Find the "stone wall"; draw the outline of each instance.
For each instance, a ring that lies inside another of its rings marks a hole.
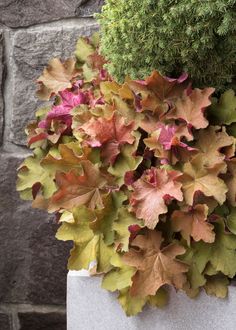
[[[66,294],[66,264],[71,244],[57,241],[54,237],[57,226],[53,218],[42,212],[31,209],[30,203],[21,201],[15,191],[16,169],[29,152],[26,147],[24,128],[29,121],[33,119],[35,110],[41,104],[35,97],[35,87],[33,83],[51,57],[58,57],[64,59],[72,54],[77,38],[81,35],[89,35],[98,27],[92,17],[94,12],[98,11],[102,3],[102,0],[46,0],[42,1],[34,0],[0,0],[0,175],[0,330],[66,330],[65,298]]]

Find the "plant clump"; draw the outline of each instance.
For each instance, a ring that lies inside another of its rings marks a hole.
[[[98,44],[95,37],[91,40],[79,39],[75,53],[76,57],[63,62],[58,59],[53,59],[38,80],[39,88],[38,95],[45,100],[51,100],[51,105],[40,108],[36,114],[36,120],[27,127],[28,143],[33,152],[19,168],[17,188],[22,198],[33,200],[33,206],[55,214],[60,226],[56,235],[57,239],[74,242],[67,268],[74,270],[88,269],[91,274],[104,274],[102,287],[111,291],[119,291],[118,300],[128,316],[140,313],[145,303],[162,308],[167,302],[168,296],[167,286],[172,286],[178,290],[183,290],[191,297],[197,296],[202,287],[209,294],[222,298],[226,297],[228,283],[236,274],[236,159],[235,153],[236,97],[231,89],[218,98],[214,97],[214,88],[192,88],[186,74],[174,79],[164,77],[156,70],[144,80],[132,80],[128,78],[121,84],[112,79],[104,68],[105,61],[98,51]]]
[[[135,79],[142,79],[151,74],[154,69],[158,69],[162,74],[176,76],[183,72],[187,72],[197,87],[213,86],[218,90],[222,90],[235,87],[236,61],[236,0],[209,0],[205,1],[193,0],[118,0],[106,0],[101,13],[98,17],[101,28],[101,49],[104,56],[109,62],[107,66],[110,73],[121,82],[127,75]]]

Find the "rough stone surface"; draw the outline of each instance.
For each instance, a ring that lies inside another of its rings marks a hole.
[[[104,0],[46,0],[42,1],[34,0],[0,0],[0,174],[0,323],[0,330],[66,330],[66,318],[65,311],[67,262],[72,242],[63,242],[55,240],[55,233],[58,227],[55,218],[32,208],[30,202],[21,201],[16,189],[16,169],[26,156],[24,129],[30,120],[34,118],[35,109],[41,104],[35,97],[36,86],[35,81],[51,58],[59,57],[63,60],[72,55],[79,36],[88,36],[98,29],[98,25],[92,18],[93,14],[99,10]]]
[[[5,175],[0,175],[0,280],[0,299],[1,303],[24,303],[47,304],[65,304],[66,276],[66,263],[68,258],[70,245],[56,240],[54,236],[57,226],[52,219],[48,217],[46,213],[32,209],[30,203],[20,200],[18,195],[15,191],[16,173],[16,169],[22,161],[22,158],[18,158],[5,153],[1,153],[0,158],[1,173]]]
[[[89,1],[84,1],[81,5],[77,7],[76,12],[76,14],[82,17],[90,17],[94,15],[94,13],[98,13],[104,2],[104,0],[87,0]]]
[[[64,313],[31,313],[27,312],[29,313],[18,313],[19,318],[20,322],[20,330],[30,330],[28,329],[37,330],[66,330],[66,314]]]
[[[5,314],[0,312],[0,329],[3,330],[11,330],[10,318],[9,315]]]
[[[3,126],[3,100],[2,91],[3,87],[2,83],[3,71],[3,32],[0,28],[0,146],[2,142]]]
[[[26,143],[24,129],[28,122],[33,119],[36,108],[41,104],[35,97],[36,86],[33,82],[38,78],[44,67],[48,62],[50,58],[57,57],[64,59],[71,56],[74,52],[76,41],[79,36],[90,36],[97,28],[97,23],[92,20],[82,19],[75,24],[70,26],[65,25],[64,27],[60,26],[41,30],[39,29],[30,29],[18,31],[14,36],[13,45],[13,66],[14,74],[12,86],[13,104],[13,111],[10,140],[16,144],[22,145]]]
[[[0,23],[13,28],[28,26],[40,23],[46,22],[53,21],[63,18],[79,17],[80,16],[84,17],[93,16],[94,13],[98,12],[103,2],[102,0],[53,0],[55,1],[47,0],[42,1],[34,0],[0,0]]]

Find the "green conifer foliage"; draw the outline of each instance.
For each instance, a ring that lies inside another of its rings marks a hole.
[[[211,85],[220,90],[230,87],[235,87],[236,59],[236,0],[107,0],[98,18],[101,26],[101,50],[109,62],[108,69],[112,75],[122,81],[127,74],[133,78],[143,78],[149,74],[155,69],[166,75],[178,75],[184,71],[188,73],[196,85],[200,86]]]

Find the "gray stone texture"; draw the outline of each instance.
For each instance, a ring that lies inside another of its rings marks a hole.
[[[22,157],[16,157],[6,153],[1,153],[0,158],[1,174],[0,179],[0,303],[7,303],[64,304],[66,292],[66,265],[69,253],[70,244],[63,242],[57,241],[54,236],[58,226],[55,222],[53,218],[48,217],[46,213],[32,209],[30,203],[24,201],[20,201],[18,194],[15,190],[16,176],[16,169],[22,161]]]
[[[89,17],[94,15],[94,13],[96,13],[100,12],[100,9],[104,2],[104,0],[88,0],[86,1],[82,1],[81,5],[77,7],[76,12],[77,15],[81,17]]]
[[[66,314],[64,313],[37,313],[29,312],[27,313],[18,313],[18,315],[20,323],[20,330],[66,330]]]
[[[41,23],[58,20],[62,18],[81,17],[91,17],[94,13],[99,12],[101,6],[103,2],[102,0],[46,0],[42,1],[34,0],[0,0],[0,24],[15,28],[20,27],[24,27],[36,24]]]
[[[11,326],[10,317],[8,314],[2,313],[0,311],[0,329],[3,330],[11,330]]]
[[[32,28],[25,30],[20,30],[13,35],[13,81],[11,85],[13,100],[11,131],[10,139],[13,143],[21,145],[26,143],[24,129],[28,122],[33,119],[36,108],[42,103],[35,98],[36,85],[34,83],[41,73],[44,67],[52,57],[59,57],[65,59],[73,54],[75,48],[76,40],[81,36],[90,36],[98,27],[97,23],[89,19],[83,19],[69,25],[67,24],[42,29],[36,28]]]
[[[3,86],[2,82],[3,74],[3,30],[0,29],[0,146],[2,142],[3,126],[3,94],[2,96]]]
[[[21,201],[16,189],[16,169],[27,155],[25,146],[26,140],[24,129],[30,120],[34,119],[35,111],[41,103],[35,98],[36,86],[35,81],[51,58],[58,57],[63,60],[73,55],[77,38],[81,36],[88,36],[98,29],[98,25],[92,18],[93,14],[99,11],[103,0],[46,0],[42,1],[34,0],[0,0],[0,174],[0,323],[0,330],[66,330],[66,319],[65,310],[67,262],[72,243],[57,241],[55,237],[55,233],[58,227],[54,216],[48,216],[46,212],[32,209],[30,202]]]

